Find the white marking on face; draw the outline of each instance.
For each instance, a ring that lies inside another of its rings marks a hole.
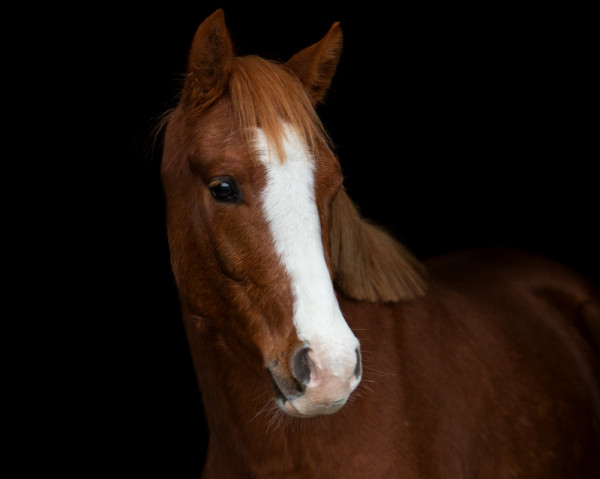
[[[315,197],[314,175],[315,161],[309,156],[307,148],[291,128],[287,128],[284,144],[285,158],[280,160],[275,150],[267,142],[263,131],[257,128],[256,145],[259,160],[265,165],[267,180],[262,197],[263,209],[271,230],[277,252],[291,280],[294,297],[294,323],[299,339],[308,342],[313,354],[311,360],[322,363],[315,366],[327,369],[328,373],[341,378],[348,375],[348,365],[355,364],[358,341],[348,326],[339,308],[325,259],[322,241],[320,220]]]

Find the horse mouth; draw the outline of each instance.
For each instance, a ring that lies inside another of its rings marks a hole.
[[[304,395],[305,387],[300,385],[295,385],[297,390],[288,395],[283,392],[278,381],[272,371],[267,367],[271,386],[275,394],[275,401],[281,410],[294,417],[309,417],[313,415],[302,414],[294,405],[293,401]]]
[[[288,414],[294,417],[308,417],[305,415],[300,413],[293,404],[292,401],[287,400],[282,403],[284,404],[279,404],[282,409]]]
[[[348,397],[343,398],[329,402],[317,404],[307,404],[305,395],[306,387],[295,384],[296,387],[286,395],[281,388],[285,388],[285,381],[273,374],[271,370],[267,368],[271,385],[275,395],[275,401],[277,405],[282,411],[291,416],[299,418],[308,418],[323,415],[330,415],[336,413],[346,404]]]
[[[301,418],[308,418],[333,414],[337,412],[346,404],[347,398],[334,401],[330,403],[311,406],[309,412],[301,412],[294,403],[294,400],[285,400],[283,403],[279,397],[277,401],[280,408],[286,413],[291,416]]]

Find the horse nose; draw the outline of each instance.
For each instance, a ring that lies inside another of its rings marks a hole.
[[[323,367],[316,353],[308,347],[304,347],[297,350],[292,356],[290,363],[290,368],[292,376],[303,391],[310,385],[314,386],[322,380],[324,375]],[[345,370],[349,372],[352,371],[351,375],[346,374],[347,377],[339,378],[350,380],[354,382],[361,379],[362,373],[362,363],[360,347],[355,348],[355,363],[347,366]]]
[[[325,348],[312,345],[308,347],[303,347],[294,352],[290,361],[289,370],[295,384],[295,389],[299,391],[298,395],[285,397],[281,405],[286,412],[294,416],[306,417],[336,413],[346,402],[349,396],[361,381],[362,369],[360,348],[356,346],[349,351],[333,347]]]

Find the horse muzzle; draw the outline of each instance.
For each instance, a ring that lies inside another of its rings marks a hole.
[[[359,346],[350,352],[344,353],[337,351],[333,355],[330,351],[305,346],[296,350],[291,356],[288,365],[289,369],[284,374],[279,368],[267,367],[276,395],[276,401],[280,408],[288,414],[297,417],[308,417],[333,414],[341,409],[360,382],[362,377],[362,360]]]

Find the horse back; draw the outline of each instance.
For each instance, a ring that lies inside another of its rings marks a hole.
[[[421,422],[413,436],[423,461],[420,468],[423,477],[594,477],[600,467],[600,371],[599,360],[600,296],[594,286],[567,268],[543,258],[509,250],[477,250],[456,253],[428,261],[426,265],[430,276],[430,290],[424,300],[427,324],[410,321],[402,337],[405,360],[413,363],[407,374],[415,400],[407,399],[407,404]],[[426,461],[437,456],[439,461]]]
[[[514,315],[519,305],[518,313],[532,313],[549,327],[559,330],[563,329],[571,331],[578,338],[583,339],[596,357],[600,359],[600,294],[597,287],[569,268],[546,258],[518,250],[491,248],[458,252],[432,259],[427,264],[432,282],[446,298],[461,296],[469,302],[486,303],[506,312],[505,320]]]

